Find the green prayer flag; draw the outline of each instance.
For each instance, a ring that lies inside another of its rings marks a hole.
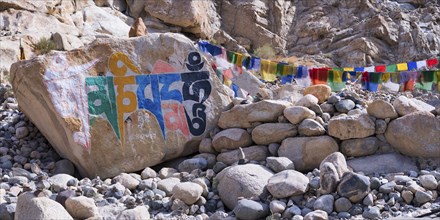
[[[435,71],[422,71],[423,81],[424,82],[433,82],[434,80]]]
[[[369,82],[375,83],[379,83],[381,78],[381,73],[373,72],[372,71],[369,75]]]
[[[277,76],[281,76],[283,73],[284,68],[285,64],[283,63],[278,63],[277,66],[276,70],[276,74]]]
[[[236,62],[236,55],[235,53],[231,51],[227,51],[227,58],[228,62],[233,63],[235,64]]]
[[[329,70],[328,73],[328,82],[333,82],[334,80],[334,68],[333,70]]]
[[[415,84],[415,88],[424,90],[429,91],[433,90],[432,89],[432,84],[434,83],[430,82],[419,82]]]
[[[330,87],[332,91],[336,92],[340,91],[346,87],[346,83],[344,82],[328,82],[328,86]]]
[[[396,72],[397,71],[397,67],[396,64],[392,64],[394,65],[387,65],[386,68],[386,72]]]

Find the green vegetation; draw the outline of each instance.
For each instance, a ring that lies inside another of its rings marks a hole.
[[[33,47],[37,54],[46,54],[50,52],[52,50],[56,49],[56,44],[50,39],[48,39],[44,37],[41,37],[38,42],[33,44]]]
[[[257,48],[254,52],[254,55],[261,58],[266,59],[274,59],[276,55],[275,50],[268,44],[266,44],[261,47]]]

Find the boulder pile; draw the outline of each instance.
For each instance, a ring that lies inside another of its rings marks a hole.
[[[221,113],[217,127],[211,131],[209,136],[200,141],[198,154],[154,167],[148,167],[136,173],[121,173],[111,178],[79,178],[69,160],[61,159],[46,140],[19,109],[9,87],[2,86],[2,126],[0,130],[2,137],[0,193],[0,219],[52,218],[59,219],[112,218],[149,219],[262,219],[268,217],[275,219],[348,219],[352,218],[375,219],[396,217],[436,216],[436,211],[440,206],[440,145],[440,109],[406,96],[393,97],[393,102],[378,100],[369,101],[347,91],[340,94],[329,94],[320,105],[316,96],[307,94],[294,103],[280,100],[264,100],[252,103],[246,100],[235,99],[233,107]],[[414,107],[408,114],[402,114],[402,109],[407,108],[402,102]]]

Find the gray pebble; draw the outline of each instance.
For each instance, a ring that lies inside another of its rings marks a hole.
[[[381,218],[380,209],[378,207],[374,206],[372,207],[367,207],[362,214],[362,218],[363,217],[367,219],[379,219]]]

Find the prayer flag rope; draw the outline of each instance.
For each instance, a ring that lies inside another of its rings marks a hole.
[[[282,84],[291,83],[294,78],[299,86],[307,87],[311,85],[324,84],[329,85],[333,91],[342,91],[350,78],[350,82],[357,82],[359,78],[363,89],[371,91],[376,91],[383,87],[395,91],[410,91],[415,88],[427,90],[432,90],[433,84],[437,84],[440,92],[440,70],[436,69],[440,61],[440,57],[425,60],[385,65],[380,65],[365,67],[354,67],[332,68],[326,67],[322,68],[318,68],[303,66],[295,66],[289,63],[272,61],[254,56],[250,57],[243,54],[231,51],[227,51],[222,47],[217,46],[201,40],[198,44],[200,50],[216,58],[225,60],[229,63],[241,74],[243,68],[260,72],[262,80],[270,82],[280,78]],[[233,77],[230,69],[223,70],[223,81],[230,86],[232,85],[230,81]],[[235,92],[237,89],[237,85],[233,84]],[[419,70],[423,68],[428,70]]]

